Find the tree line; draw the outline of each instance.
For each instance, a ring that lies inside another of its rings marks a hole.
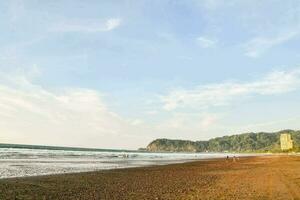
[[[282,131],[270,133],[265,132],[253,133],[246,133],[228,136],[219,137],[211,139],[207,141],[197,141],[181,140],[161,139],[157,139],[151,142],[147,147],[147,151],[164,152],[281,152],[280,145],[280,134],[285,133],[291,134],[293,141],[294,147],[291,151],[300,152],[300,131],[288,130],[282,130]]]

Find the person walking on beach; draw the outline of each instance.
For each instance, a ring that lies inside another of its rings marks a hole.
[[[229,156],[227,154],[226,158],[226,162],[230,161],[229,160]]]

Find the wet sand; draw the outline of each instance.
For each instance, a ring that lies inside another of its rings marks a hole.
[[[189,163],[127,169],[122,169],[83,173],[76,174],[54,175],[47,176],[9,179],[4,179],[0,180],[0,199],[60,199],[64,200],[71,199],[139,199],[235,199],[272,199],[293,200],[300,199],[300,156],[277,156],[272,156],[241,158],[235,161],[232,159],[216,159],[204,161],[198,161]]]

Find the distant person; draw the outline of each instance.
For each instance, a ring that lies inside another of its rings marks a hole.
[[[229,160],[229,156],[227,154],[226,158],[226,162],[230,161]]]

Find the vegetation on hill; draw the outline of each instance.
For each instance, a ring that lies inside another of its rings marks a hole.
[[[281,152],[280,145],[280,133],[290,133],[292,137],[294,145],[294,149],[291,151],[300,151],[300,131],[288,130],[284,130],[279,132],[269,133],[264,132],[254,133],[247,133],[236,135],[226,136],[214,138],[207,141],[199,141],[179,140],[161,139],[157,139],[151,142],[147,147],[147,151],[160,152]]]

